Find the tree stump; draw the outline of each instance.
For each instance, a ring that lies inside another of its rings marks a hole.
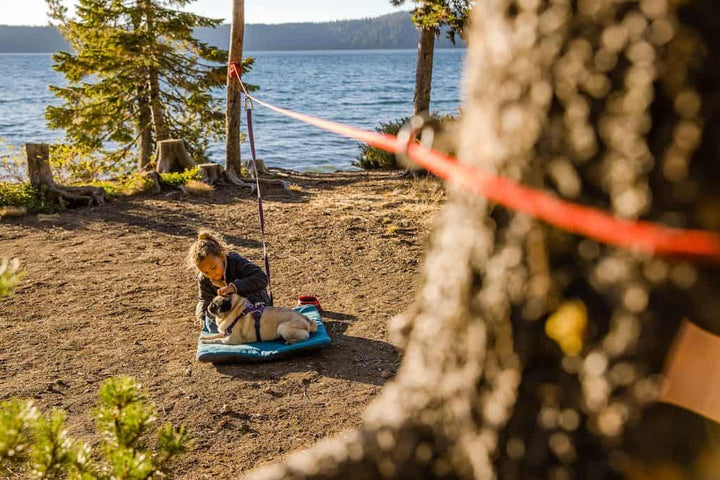
[[[70,207],[100,205],[105,201],[105,193],[102,188],[90,186],[83,186],[73,187],[56,185],[49,163],[49,144],[42,144],[26,143],[26,149],[28,165],[27,173],[31,184],[37,191],[42,192],[48,200],[61,205]]]
[[[216,163],[211,162],[198,165],[200,170],[201,178],[202,182],[213,185],[221,179],[223,175],[223,171],[220,165]]]
[[[258,175],[263,176],[274,176],[265,165],[264,160],[260,159],[256,160]],[[243,167],[248,171],[250,178],[255,178],[255,168],[251,159],[246,162],[243,162]]]
[[[170,139],[168,140],[162,140],[157,142],[158,150],[156,165],[156,171],[160,173],[181,172],[193,168],[197,165],[185,148],[184,140],[180,139]]]

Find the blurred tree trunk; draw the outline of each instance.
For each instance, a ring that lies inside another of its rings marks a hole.
[[[241,169],[240,135],[241,115],[241,91],[239,83],[235,76],[228,76],[227,83],[226,140],[226,167],[227,178],[234,183],[240,183]],[[242,62],[243,41],[244,33],[244,0],[233,0],[233,8],[231,29],[230,33],[229,64]]]
[[[413,114],[428,112],[430,108],[431,88],[435,40],[436,35],[434,29],[430,28],[421,28],[419,35],[417,59]]]
[[[719,457],[711,442],[718,429],[693,413],[655,403],[658,376],[678,326],[684,317],[715,333],[720,333],[720,274],[716,267],[648,256],[607,246],[566,233],[449,187],[449,199],[439,216],[424,266],[422,284],[415,305],[392,323],[406,351],[397,376],[365,412],[361,427],[250,475],[254,479],[489,478],[516,479],[720,479]],[[720,161],[720,46],[713,22],[720,17],[720,4],[705,0],[679,4],[665,0],[618,4],[612,0],[539,2],[490,0],[475,5],[465,68],[466,95],[460,129],[459,161],[627,218],[641,218],[687,228],[720,229]]]

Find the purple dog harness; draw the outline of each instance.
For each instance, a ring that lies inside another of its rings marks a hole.
[[[261,341],[260,326],[260,321],[265,308],[264,304],[255,305],[247,301],[246,300],[246,305],[244,310],[240,314],[230,325],[225,332],[225,336],[231,336],[232,330],[238,321],[242,318],[249,313],[253,313],[252,314],[254,321],[254,325],[257,341]]]

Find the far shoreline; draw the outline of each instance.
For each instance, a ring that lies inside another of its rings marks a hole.
[[[322,49],[272,50],[249,50],[242,53],[251,56],[254,54],[262,53],[293,54],[293,53],[306,54],[329,53],[338,52],[348,53],[379,52],[403,52],[414,51],[417,49],[411,48],[379,48],[375,49]],[[6,52],[0,51],[0,56],[42,56],[51,55],[59,51],[64,51],[63,49],[49,52]],[[434,51],[463,51],[467,50],[467,46],[459,46],[455,47],[436,47]]]

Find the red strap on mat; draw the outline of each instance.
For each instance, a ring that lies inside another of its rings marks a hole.
[[[405,153],[422,167],[468,191],[481,195],[502,206],[532,216],[558,228],[608,244],[662,256],[676,256],[720,264],[720,235],[712,232],[671,228],[649,222],[623,219],[594,208],[584,206],[562,200],[546,192],[521,185],[505,178],[485,173],[478,168],[458,163],[454,158],[416,143],[404,144],[399,142],[396,136],[356,128],[278,107],[260,100],[250,95],[240,80],[239,65],[231,64],[229,68],[230,75],[236,76],[246,96],[254,102],[275,112],[334,133],[361,141],[391,153]]]

